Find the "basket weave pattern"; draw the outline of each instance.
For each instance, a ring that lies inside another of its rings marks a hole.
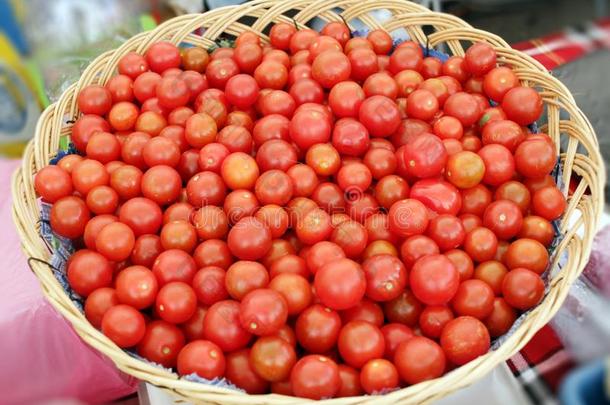
[[[348,23],[356,18],[372,29],[381,28],[390,32],[403,27],[414,40],[432,47],[445,43],[452,55],[464,55],[464,44],[485,40],[495,48],[499,63],[512,67],[524,85],[535,87],[542,95],[545,105],[545,123],[540,131],[548,133],[555,143],[563,146],[560,158],[565,194],[573,173],[579,179],[560,224],[561,242],[557,248],[552,266],[556,267],[558,258],[567,251],[567,262],[551,278],[545,299],[526,316],[519,328],[511,334],[499,348],[438,379],[422,383],[379,397],[355,397],[336,399],[327,402],[347,404],[373,403],[377,404],[429,402],[474,382],[520,349],[558,310],[566,296],[572,282],[578,277],[587,261],[597,223],[603,208],[604,169],[594,131],[565,86],[553,77],[535,60],[513,49],[498,36],[474,28],[454,16],[434,12],[404,0],[294,0],[256,0],[240,6],[225,7],[202,14],[180,16],[160,25],[157,29],[134,36],[117,49],[106,52],[94,60],[83,73],[79,81],[68,88],[58,101],[45,110],[39,120],[34,138],[25,151],[22,168],[13,177],[14,221],[20,234],[26,256],[49,261],[51,253],[39,234],[40,211],[33,185],[33,177],[57,152],[61,136],[70,134],[71,124],[66,123],[78,114],[77,96],[81,88],[94,83],[105,84],[115,72],[119,59],[132,50],[143,54],[150,45],[159,40],[166,40],[175,44],[186,43],[207,48],[222,34],[236,35],[247,30],[257,32],[266,42],[269,25],[276,22],[294,22],[301,28],[316,16],[328,21],[341,21],[340,14]],[[277,395],[249,396],[229,389],[180,380],[177,375],[132,357],[120,349],[91,325],[70,300],[46,264],[34,261],[30,263],[48,299],[73,326],[77,332],[87,343],[106,355],[124,372],[142,380],[169,390],[192,402],[232,404],[281,404],[302,403],[304,399]],[[393,17],[382,24],[367,14],[376,9],[388,9]],[[243,24],[243,17],[251,17],[254,21],[251,26]],[[430,27],[435,31],[426,37],[423,26]],[[293,18],[285,16],[290,9],[298,11]],[[202,27],[202,35],[193,34]]]

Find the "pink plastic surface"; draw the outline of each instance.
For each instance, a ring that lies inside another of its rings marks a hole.
[[[74,398],[89,403],[100,403],[114,400],[134,392],[138,381],[118,371],[111,361],[84,343],[64,318],[45,300],[38,281],[28,267],[12,220],[10,183],[12,173],[20,162],[0,160],[0,257],[0,347],[2,351],[0,363],[0,402],[8,404],[37,403],[59,398]]]

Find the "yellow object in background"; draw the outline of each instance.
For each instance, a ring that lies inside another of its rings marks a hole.
[[[0,154],[9,157],[19,157],[22,153],[26,143],[33,136],[35,126],[40,110],[38,103],[35,97],[35,83],[31,80],[27,68],[7,37],[0,32]]]

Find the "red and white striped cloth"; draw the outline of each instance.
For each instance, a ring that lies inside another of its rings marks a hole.
[[[567,63],[580,58],[592,52],[603,48],[610,49],[610,17],[593,22],[587,23],[582,31],[572,28],[565,29],[564,31],[547,35],[542,37],[520,42],[512,45],[513,48],[521,51],[533,57],[550,70]]]

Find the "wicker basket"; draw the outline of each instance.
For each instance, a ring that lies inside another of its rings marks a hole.
[[[89,65],[78,82],[72,85],[57,102],[45,110],[38,123],[34,139],[30,142],[25,153],[22,167],[13,177],[14,220],[21,236],[25,253],[29,257],[48,261],[51,254],[39,234],[40,209],[33,187],[34,174],[48,163],[57,152],[61,136],[69,134],[71,125],[65,122],[78,114],[76,98],[80,89],[92,83],[105,83],[114,74],[117,63],[122,56],[131,51],[142,53],[157,40],[168,40],[175,44],[184,42],[209,48],[221,34],[236,35],[246,30],[258,32],[266,41],[269,25],[274,22],[294,22],[302,27],[316,16],[328,21],[341,20],[336,8],[342,8],[341,15],[348,23],[356,18],[371,28],[382,28],[390,32],[403,27],[414,40],[433,47],[444,43],[451,54],[464,55],[462,44],[485,40],[497,50],[499,63],[511,66],[524,84],[537,88],[541,92],[546,106],[544,124],[540,129],[548,133],[557,145],[563,145],[560,157],[565,194],[572,174],[579,179],[575,190],[568,199],[569,207],[560,222],[561,242],[557,247],[552,265],[556,269],[559,256],[567,257],[566,262],[552,273],[544,300],[522,320],[521,324],[497,349],[438,379],[422,383],[378,397],[356,397],[336,399],[327,402],[347,404],[376,403],[421,403],[438,399],[477,380],[520,349],[559,309],[573,281],[578,277],[587,261],[597,223],[603,208],[604,169],[593,128],[575,104],[573,97],[563,84],[554,78],[535,60],[513,49],[498,36],[474,28],[454,16],[432,12],[418,5],[402,0],[258,0],[239,6],[221,8],[199,15],[184,15],[166,22],[153,31],[136,35],[117,49],[102,54]],[[79,335],[89,344],[110,358],[120,370],[137,378],[168,390],[192,402],[232,404],[279,404],[302,403],[303,399],[272,394],[268,395],[248,396],[234,390],[182,380],[175,374],[134,358],[119,348],[90,324],[69,298],[48,267],[40,261],[32,260],[31,265],[48,299],[71,323]],[[382,24],[367,14],[376,9],[389,9],[393,17]],[[422,27],[432,28],[434,32],[426,37]],[[291,10],[298,11],[292,19],[285,15]],[[192,34],[200,28],[204,28],[202,35]]]

